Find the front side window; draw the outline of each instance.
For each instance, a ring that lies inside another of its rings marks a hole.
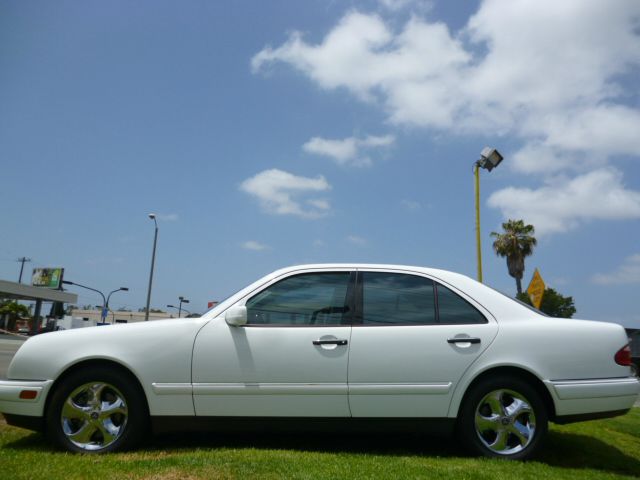
[[[363,285],[362,290],[363,300],[362,325],[423,325],[436,323],[436,314],[433,284],[432,280],[422,277],[404,274],[376,272],[363,272],[362,277]]]
[[[296,275],[280,281],[257,294],[246,302],[248,325],[269,325],[312,326],[337,325],[350,322],[350,313],[347,304],[347,293],[350,276],[350,272],[334,272],[330,273],[313,273]]]

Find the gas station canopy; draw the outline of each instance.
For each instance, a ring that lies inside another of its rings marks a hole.
[[[18,300],[45,301],[68,303],[75,304],[78,298],[77,294],[43,287],[36,287],[29,285],[2,280],[0,280],[0,298],[6,298]]]

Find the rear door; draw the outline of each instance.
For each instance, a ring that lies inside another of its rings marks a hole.
[[[356,309],[351,340],[349,366],[349,401],[353,417],[443,417],[447,415],[449,405],[455,386],[465,371],[492,341],[497,333],[497,324],[490,314],[463,293],[423,275],[397,271],[364,270],[357,273]]]

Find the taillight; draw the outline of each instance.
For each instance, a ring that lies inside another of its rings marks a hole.
[[[616,363],[622,366],[629,366],[632,364],[631,359],[631,350],[629,345],[627,344],[615,353],[614,359]]]

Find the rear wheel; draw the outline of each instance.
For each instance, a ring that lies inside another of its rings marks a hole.
[[[143,437],[148,421],[148,415],[145,401],[135,381],[126,373],[106,367],[88,367],[89,371],[77,371],[72,373],[61,382],[53,393],[46,417],[48,436],[59,446],[70,451],[95,453],[108,452],[133,447]]]
[[[548,412],[541,397],[537,391],[521,379],[513,377],[496,377],[485,379],[473,387],[468,393],[463,404],[458,426],[458,433],[461,439],[471,451],[490,457],[513,459],[525,459],[531,457],[540,447],[548,427]]]

